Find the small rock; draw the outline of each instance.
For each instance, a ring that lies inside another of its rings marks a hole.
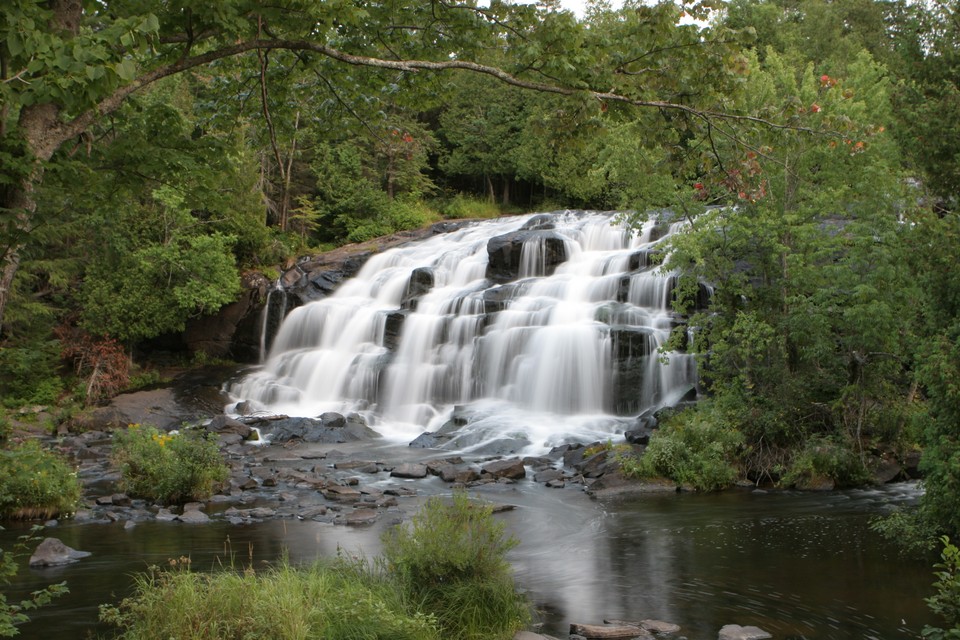
[[[56,538],[45,538],[38,546],[29,560],[29,566],[36,567],[58,566],[75,562],[82,558],[90,556],[90,552],[78,551],[66,545],[60,540]]]
[[[156,515],[156,520],[163,522],[171,522],[177,519],[177,516],[170,511],[169,509],[165,508],[161,508]]]
[[[210,518],[206,514],[199,510],[192,510],[186,511],[177,518],[184,523],[193,524],[204,524],[209,522]]]
[[[719,632],[718,640],[765,640],[774,637],[769,633],[755,626],[742,626],[733,624],[731,625],[725,625]]]

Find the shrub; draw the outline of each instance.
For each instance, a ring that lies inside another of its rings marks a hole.
[[[624,474],[639,477],[663,476],[703,491],[717,490],[730,485],[736,480],[738,473],[734,463],[736,453],[743,443],[743,437],[741,433],[719,421],[712,420],[712,412],[694,409],[672,416],[670,420],[654,433],[640,461],[622,460],[621,464]]]
[[[834,439],[826,437],[814,437],[809,440],[804,447],[793,459],[782,481],[784,485],[805,488],[817,485],[824,481],[831,481],[838,486],[857,486],[869,481],[869,474],[862,462],[853,449]]]
[[[459,219],[482,218],[494,218],[500,216],[502,212],[497,204],[488,199],[480,199],[458,193],[440,205],[440,213],[446,218]]]
[[[492,518],[492,506],[471,502],[465,493],[457,492],[449,504],[438,497],[430,498],[408,527],[398,527],[384,535],[384,554],[388,569],[426,614],[436,616],[444,636],[468,640],[486,638],[510,638],[528,622],[530,614],[526,601],[515,589],[506,555],[517,541],[504,535],[504,526]]]
[[[941,538],[944,547],[941,554],[941,562],[934,565],[937,570],[934,575],[938,578],[933,585],[938,593],[924,600],[929,608],[946,622],[949,628],[945,629],[927,626],[922,630],[922,637],[937,640],[960,639],[960,550],[945,536]]]
[[[49,603],[55,598],[68,592],[66,585],[62,582],[31,593],[29,598],[18,603],[9,603],[5,595],[0,591],[0,637],[12,637],[20,634],[16,626],[30,620],[24,612]],[[35,534],[41,527],[35,527],[30,534],[20,536],[12,551],[4,551],[0,548],[0,586],[7,586],[18,572],[18,564],[17,559],[27,553],[27,546],[39,539]]]
[[[121,474],[120,488],[131,495],[166,504],[174,504],[209,498],[217,484],[227,479],[228,469],[221,458],[216,442],[207,434],[191,431],[175,434],[163,433],[151,426],[130,425],[127,429],[115,433],[112,455],[113,462],[119,467]]]
[[[48,518],[71,513],[75,510],[80,497],[81,489],[76,473],[63,459],[54,453],[44,450],[36,440],[28,440],[16,447],[0,451],[0,467],[4,470],[0,477],[0,518],[29,519]]]
[[[269,638],[273,640],[299,640],[305,638],[323,638],[329,640],[435,640],[439,638],[434,620],[427,616],[409,612],[401,591],[362,562],[351,562],[340,559],[331,564],[318,563],[303,569],[293,569],[285,562],[262,573],[226,570],[211,574],[194,573],[184,568],[187,564],[175,562],[172,571],[155,568],[138,577],[134,596],[126,599],[117,607],[101,606],[101,619],[121,629],[122,640],[166,640],[170,638],[190,638],[194,640],[229,638]]]

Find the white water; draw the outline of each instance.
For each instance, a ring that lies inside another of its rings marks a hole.
[[[650,240],[652,221],[639,234],[612,223],[610,213],[555,213],[555,232],[563,237],[568,259],[548,277],[543,244],[536,238],[522,246],[519,280],[502,291],[485,279],[488,239],[520,229],[532,216],[488,221],[373,256],[354,278],[343,283],[333,296],[294,309],[285,319],[261,368],[230,388],[232,395],[264,412],[313,417],[326,411],[359,412],[386,438],[403,441],[440,428],[455,411],[469,423],[452,448],[467,450],[482,448],[495,441],[511,440],[531,454],[565,442],[614,438],[632,425],[629,416],[616,415],[615,389],[629,383],[637,414],[675,401],[696,383],[692,355],[670,354],[666,364],[656,351],[670,334],[672,278],[652,266],[630,273],[630,255],[659,244]],[[395,351],[385,347],[387,317],[399,311],[413,269],[430,268],[435,284],[406,315]],[[646,333],[649,344],[641,364],[642,380],[623,380],[614,363],[614,331]],[[493,314],[485,314],[485,294],[492,292],[505,308]]]

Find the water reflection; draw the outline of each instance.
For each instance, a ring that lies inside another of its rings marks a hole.
[[[934,622],[921,600],[930,594],[931,563],[904,560],[866,527],[870,517],[891,505],[915,499],[916,491],[910,484],[868,491],[807,494],[733,492],[715,495],[665,495],[610,502],[592,501],[576,489],[553,490],[529,483],[486,487],[482,494],[492,501],[516,505],[517,509],[499,515],[522,542],[510,555],[519,582],[540,609],[547,633],[565,638],[570,622],[599,623],[605,618],[633,620],[653,618],[679,623],[688,638],[714,638],[723,624],[757,625],[774,633],[776,638],[833,639],[917,637],[924,623]],[[295,564],[338,553],[378,555],[380,532],[401,514],[388,514],[374,527],[350,528],[287,519],[238,528],[221,523],[198,527],[174,523],[145,523],[127,531],[120,525],[65,525],[45,533],[95,555],[69,567],[39,571],[24,569],[9,596],[13,598],[52,582],[66,579],[72,592],[55,607],[35,612],[35,621],[21,628],[23,638],[86,638],[105,630],[96,626],[97,604],[117,601],[129,592],[133,574],[181,555],[190,555],[194,569],[205,570],[228,564],[262,566],[286,553]],[[0,546],[6,550],[19,531],[0,531]],[[422,499],[400,504],[410,514]],[[445,490],[442,485],[428,485],[428,489]]]

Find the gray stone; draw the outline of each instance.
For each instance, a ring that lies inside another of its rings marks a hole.
[[[38,546],[29,560],[29,566],[34,567],[38,567],[59,566],[76,562],[80,559],[90,556],[90,552],[78,551],[66,545],[60,540],[56,538],[45,538]]]
[[[403,463],[394,468],[390,473],[391,477],[411,479],[421,479],[426,477],[428,472],[426,465],[418,463]]]
[[[765,640],[773,637],[771,634],[755,626],[743,626],[732,624],[730,625],[725,625],[719,632],[718,640]]]
[[[195,509],[186,511],[177,518],[184,523],[193,524],[204,524],[209,522],[211,518],[199,510]]]

